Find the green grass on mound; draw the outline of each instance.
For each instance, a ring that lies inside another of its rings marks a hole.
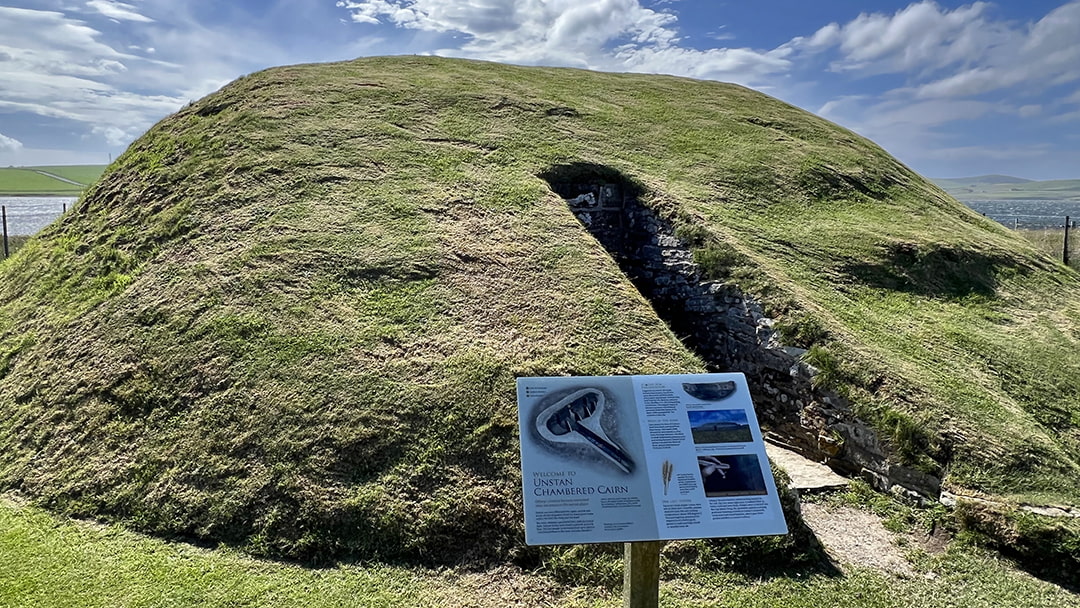
[[[0,267],[0,488],[16,488],[58,511],[116,519],[144,531],[234,543],[262,555],[326,559],[344,556],[436,562],[534,562],[539,554],[523,547],[513,378],[521,375],[697,372],[705,366],[680,343],[540,176],[556,165],[590,163],[611,168],[640,186],[644,202],[675,222],[707,269],[762,298],[792,344],[809,347],[821,381],[849,396],[904,461],[944,476],[948,487],[1011,501],[1080,503],[1080,283],[1077,276],[996,223],[971,212],[864,138],[744,87],[676,78],[519,67],[432,58],[402,57],[271,69],[241,79],[157,124],[108,169],[72,210]]]

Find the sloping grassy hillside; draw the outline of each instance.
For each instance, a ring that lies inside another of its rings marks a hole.
[[[971,212],[866,140],[812,115],[742,87],[666,77],[516,67],[410,56],[272,69],[243,78],[162,121],[129,148],[70,212],[0,267],[0,488],[16,488],[55,510],[120,519],[141,530],[239,543],[257,554],[299,557],[354,555],[427,561],[504,559],[520,551],[522,541],[513,378],[518,375],[692,372],[702,369],[540,176],[555,165],[580,162],[608,166],[640,185],[645,201],[689,234],[714,271],[762,297],[792,343],[809,346],[822,380],[848,395],[907,461],[944,475],[949,488],[1008,499],[1077,504],[1080,451],[1080,285],[1076,276],[1003,228]]]

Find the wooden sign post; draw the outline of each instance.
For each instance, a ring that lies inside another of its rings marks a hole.
[[[624,567],[623,604],[624,608],[658,608],[659,588],[659,560],[662,541],[646,541],[624,543]]]

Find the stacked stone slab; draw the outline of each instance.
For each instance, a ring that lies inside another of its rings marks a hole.
[[[729,282],[706,279],[688,244],[676,236],[672,224],[641,203],[630,184],[582,179],[572,182],[551,183],[554,190],[565,199],[573,213],[614,258],[626,274],[678,337],[698,354],[712,371],[736,371],[746,373],[766,438],[843,473],[863,477],[879,490],[905,493],[916,498],[938,499],[941,485],[938,478],[898,464],[872,428],[855,416],[848,402],[834,392],[815,387],[812,380],[817,371],[802,360],[803,349],[782,345],[760,303]]]

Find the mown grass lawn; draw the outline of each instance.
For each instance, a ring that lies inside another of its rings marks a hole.
[[[342,565],[320,568],[256,559],[227,548],[209,549],[147,537],[115,527],[72,520],[0,496],[0,608],[117,607],[345,607],[520,606],[615,607],[621,605],[619,585],[567,585],[545,575],[507,567],[477,571],[420,568],[382,564]],[[815,567],[764,576],[735,569],[709,571],[677,564],[665,553],[660,605],[667,607],[864,608],[907,606],[913,608],[1062,608],[1078,606],[1079,596],[1050,583],[1035,579],[991,553],[959,544],[937,556],[915,549],[911,555],[917,575],[905,578],[851,565],[842,571]]]

